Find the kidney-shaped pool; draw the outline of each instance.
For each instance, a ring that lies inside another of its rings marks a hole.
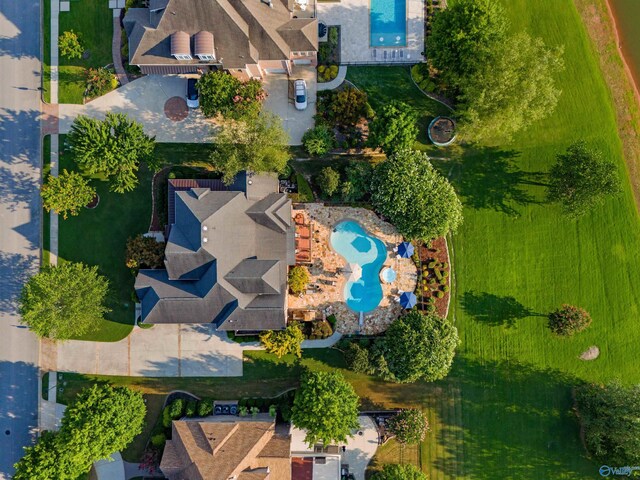
[[[379,278],[379,272],[387,257],[387,251],[384,243],[379,239],[371,235],[357,222],[353,220],[345,220],[335,226],[330,237],[330,242],[333,249],[344,258],[347,264],[357,264],[363,269],[360,279],[347,281],[344,291],[345,301],[350,308],[357,312],[368,312],[374,310],[383,298],[382,288]]]

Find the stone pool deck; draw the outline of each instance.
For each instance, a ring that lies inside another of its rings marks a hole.
[[[311,263],[308,267],[311,277],[310,285],[317,285],[320,289],[300,296],[289,295],[288,307],[292,309],[307,309],[318,310],[326,315],[335,314],[338,320],[337,330],[344,334],[354,333],[367,334],[375,334],[385,331],[392,322],[401,315],[402,310],[395,300],[399,291],[415,291],[417,270],[411,259],[398,259],[392,249],[404,240],[391,224],[383,221],[373,212],[362,208],[342,207],[329,207],[316,203],[309,203],[304,210],[294,210],[294,216],[301,212],[311,221],[312,241]],[[383,297],[378,307],[365,315],[363,327],[359,329],[359,314],[348,308],[344,300],[343,292],[346,282],[346,275],[337,272],[345,266],[345,260],[331,248],[329,241],[332,230],[336,224],[345,219],[356,220],[371,234],[379,238],[386,245],[388,256],[383,267],[392,267],[397,273],[397,279],[391,284],[383,283]]]

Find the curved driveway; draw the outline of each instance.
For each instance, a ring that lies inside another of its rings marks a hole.
[[[38,342],[34,335],[19,325],[15,305],[16,297],[29,274],[37,270],[40,259],[40,208],[39,193],[40,169],[40,70],[40,0],[0,0],[0,479],[7,479],[13,470],[12,466],[22,455],[22,447],[30,443],[37,423],[37,408]]]

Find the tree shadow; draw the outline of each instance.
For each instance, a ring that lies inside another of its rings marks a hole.
[[[450,177],[457,191],[462,196],[464,205],[477,209],[488,209],[514,216],[519,215],[517,207],[529,204],[543,204],[546,200],[543,195],[534,195],[527,187],[535,186],[544,187],[547,176],[546,172],[529,172],[521,170],[517,165],[517,159],[521,153],[511,150],[501,150],[497,148],[471,146],[472,154],[462,155],[446,161],[433,161],[439,166],[441,171]]]
[[[477,321],[492,326],[498,326],[502,325],[510,328],[515,326],[516,320],[533,316],[543,316],[543,314],[537,313],[529,308],[524,306],[513,297],[509,296],[499,296],[485,292],[477,293],[471,290],[464,293],[461,299],[461,306],[466,313],[471,316]]]
[[[21,254],[0,252],[0,272],[3,286],[0,290],[0,313],[11,314],[17,314],[17,301],[23,286],[29,278],[37,272],[39,257],[36,253],[32,254]]]

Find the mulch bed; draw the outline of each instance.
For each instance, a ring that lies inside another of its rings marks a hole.
[[[100,199],[99,195],[96,193],[91,202],[86,205],[85,208],[90,209],[94,209],[98,206]]]
[[[418,248],[419,258],[422,266],[425,266],[434,261],[446,265],[444,269],[447,273],[446,280],[446,285],[450,290],[451,269],[446,240],[442,237],[432,241],[430,247],[422,245]],[[448,314],[448,310],[450,291],[446,291],[441,299],[434,296],[435,300],[436,312],[439,316],[444,318]],[[422,310],[426,310],[428,303],[427,299],[433,295],[433,291],[425,292],[423,288],[418,288],[418,292],[422,291],[422,298],[418,293],[418,308]],[[433,269],[428,269],[429,275],[425,278],[430,279],[435,276]]]
[[[453,120],[447,117],[440,117],[431,127],[430,135],[432,139],[436,142],[444,144],[450,141],[455,135],[455,124]]]
[[[175,122],[182,121],[188,116],[189,110],[185,99],[179,96],[175,96],[170,98],[165,102],[164,109],[165,116],[171,120]]]

